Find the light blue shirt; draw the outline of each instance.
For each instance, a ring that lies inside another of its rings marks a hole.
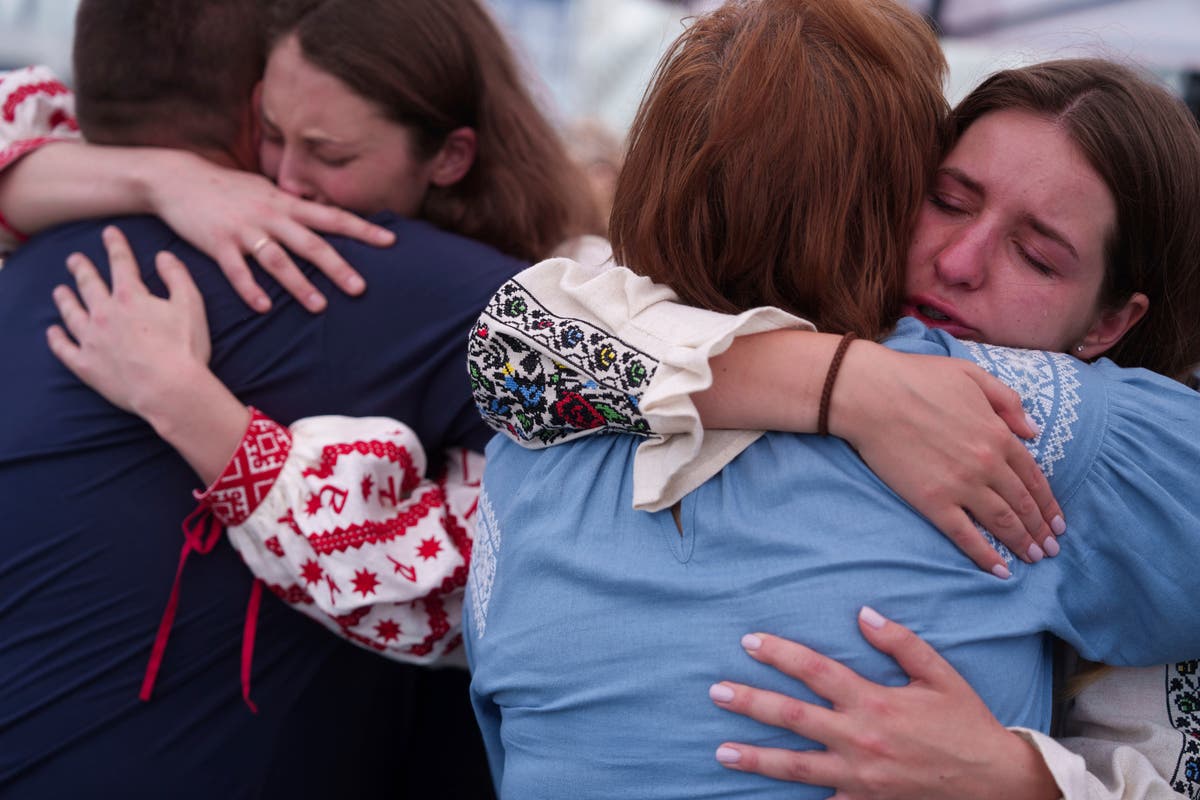
[[[799,640],[877,682],[903,684],[903,671],[863,641],[855,619],[864,603],[924,636],[967,678],[1004,724],[1047,728],[1051,697],[1048,631],[1064,638],[1088,658],[1131,664],[1165,663],[1200,654],[1200,599],[1193,577],[1200,564],[1200,494],[1195,491],[1195,464],[1200,463],[1200,395],[1144,370],[1120,370],[1106,362],[1088,367],[1069,356],[965,344],[906,320],[889,344],[905,351],[970,357],[1017,389],[1043,433],[1029,446],[1048,477],[1070,525],[1060,556],[1032,566],[1008,558],[1014,576],[1006,582],[982,572],[872,474],[843,441],[769,433],[682,503],[682,536],[668,512],[652,514],[630,510],[635,437],[597,436],[541,451],[527,451],[499,437],[490,444],[468,593],[465,641],[474,672],[473,696],[502,798],[590,798],[827,797],[830,791],[728,771],[716,764],[713,750],[726,740],[797,749],[814,743],[716,708],[706,696],[712,682],[732,679],[815,701],[804,686],[752,660],[740,649],[740,636],[756,630]]]

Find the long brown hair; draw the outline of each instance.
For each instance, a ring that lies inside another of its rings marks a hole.
[[[946,108],[941,86],[946,66],[934,35],[920,17],[890,0],[736,0],[695,21],[667,52],[633,123],[627,159],[617,185],[610,229],[617,261],[675,289],[686,303],[729,313],[760,305],[775,305],[810,319],[822,330],[876,337],[899,315],[906,253],[916,217],[939,155]]]
[[[509,46],[489,15],[476,0],[278,0],[272,7],[271,42],[296,33],[305,58],[381,108],[390,120],[414,130],[420,155],[433,156],[451,131],[466,125],[478,134],[475,162],[463,179],[448,187],[430,187],[419,216],[443,228],[490,244],[502,251],[529,260],[544,258],[568,237],[600,228],[581,173],[569,158],[563,145],[526,90]]]
[[[1143,367],[1182,380],[1200,359],[1200,128],[1184,104],[1128,67],[1100,59],[1066,59],[995,73],[950,112],[951,138],[955,141],[975,121],[994,110],[1019,109],[1048,117],[1070,136],[1112,193],[1117,209],[1116,225],[1106,245],[1106,274],[1100,301],[1104,308],[1119,307],[1136,291],[1149,297],[1149,312],[1106,355],[1122,366]]]

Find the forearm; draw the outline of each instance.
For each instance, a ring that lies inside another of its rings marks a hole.
[[[736,338],[726,351],[710,359],[713,379],[710,389],[691,395],[705,428],[779,430],[806,433],[816,432],[822,391],[831,361],[841,337],[837,335],[795,330],[780,330]],[[830,421],[835,428],[838,419],[831,402]],[[858,343],[854,347],[861,348],[871,343]]]
[[[157,181],[168,180],[182,160],[195,157],[185,153],[159,148],[106,147],[78,142],[52,142],[26,155],[0,174],[0,211],[14,228],[26,234],[32,234],[58,224],[74,220],[104,216],[154,212],[152,188]]]

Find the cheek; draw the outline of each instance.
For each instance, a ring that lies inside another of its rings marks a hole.
[[[278,178],[282,149],[280,145],[276,143],[268,142],[264,140],[260,144],[259,152],[260,160],[260,167],[264,175],[274,181]]]

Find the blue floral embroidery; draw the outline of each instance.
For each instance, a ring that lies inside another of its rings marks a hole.
[[[468,366],[474,400],[490,427],[541,447],[598,432],[619,432],[645,436],[651,433],[649,423],[639,410],[641,395],[657,370],[658,361],[596,327],[582,321],[557,316],[548,311],[519,283],[511,279],[498,290],[472,331],[468,349]]]

